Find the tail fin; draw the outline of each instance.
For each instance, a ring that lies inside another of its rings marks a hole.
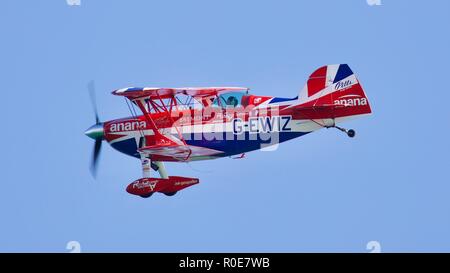
[[[298,102],[296,106],[297,113],[307,118],[336,118],[361,115],[371,113],[369,102],[358,80],[351,69],[347,64],[338,64],[336,65],[329,65],[321,67],[311,74],[306,84],[298,96]]]

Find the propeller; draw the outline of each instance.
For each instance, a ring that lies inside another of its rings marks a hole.
[[[97,169],[99,156],[101,149],[102,141],[101,139],[99,140],[95,140],[94,149],[92,154],[92,158],[91,163],[90,170],[93,177],[96,178],[97,173]]]
[[[96,101],[95,90],[95,83],[92,79],[88,84],[88,90],[90,97],[90,98],[92,105],[94,111],[96,124],[100,123],[99,122],[99,118]]]
[[[85,135],[86,135],[95,140],[90,167],[91,174],[95,179],[97,172],[98,161],[100,153],[103,137],[103,124],[100,120],[99,117],[96,103],[95,88],[95,83],[93,80],[88,83],[88,90],[90,97],[95,116],[95,121],[96,123],[85,131]]]

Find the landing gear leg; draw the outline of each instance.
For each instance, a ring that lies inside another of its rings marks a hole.
[[[150,159],[148,158],[143,154],[141,154],[141,160],[142,170],[143,174],[142,174],[144,178],[150,178],[151,176],[150,171],[151,173],[151,167],[152,163]]]
[[[341,131],[346,133],[349,136],[347,137],[353,138],[355,136],[356,132],[352,129],[347,129],[337,126],[335,126],[333,127]]]

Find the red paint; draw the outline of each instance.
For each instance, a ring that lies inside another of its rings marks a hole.
[[[188,187],[199,183],[199,179],[195,178],[182,177],[176,176],[169,176],[169,179],[155,178],[143,178],[136,180],[126,187],[126,191],[131,194],[143,196],[156,192],[167,193],[171,193],[176,192]]]

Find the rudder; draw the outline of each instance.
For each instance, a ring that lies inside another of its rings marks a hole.
[[[296,107],[297,112],[305,114],[305,119],[308,111],[312,118],[336,118],[361,115],[371,113],[369,102],[358,80],[351,69],[347,64],[337,64],[335,65],[329,65],[321,67],[312,73],[304,87],[301,91],[298,97],[298,103]]]

